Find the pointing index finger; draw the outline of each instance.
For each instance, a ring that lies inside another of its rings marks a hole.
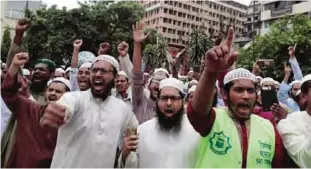
[[[226,40],[226,45],[230,48],[231,48],[233,37],[234,32],[233,27],[230,27],[228,31],[228,34]]]

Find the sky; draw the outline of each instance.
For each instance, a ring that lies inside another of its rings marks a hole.
[[[68,10],[69,9],[70,9],[78,7],[78,0],[42,0],[43,2],[43,3],[47,4],[48,7],[53,5],[57,3],[57,5],[59,8],[63,8],[61,7],[66,6]],[[249,5],[251,0],[234,0],[237,1],[246,5]],[[79,0],[82,2],[85,0]]]

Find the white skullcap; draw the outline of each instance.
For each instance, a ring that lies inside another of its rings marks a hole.
[[[311,81],[311,74],[307,74],[309,75],[304,76],[302,80],[301,81],[301,86],[308,81]]]
[[[66,79],[62,77],[58,77],[53,79],[49,81],[48,81],[47,85],[49,86],[52,82],[60,82],[64,84],[71,90],[72,88],[70,83],[69,80]]]
[[[58,68],[54,71],[56,72],[65,73],[65,72],[62,68]]]
[[[190,93],[195,91],[196,89],[196,85],[192,86],[188,91],[188,94],[190,94]]]
[[[149,74],[148,73],[144,73],[144,76],[148,76]]]
[[[276,85],[280,85],[280,83],[279,82],[275,80],[274,83]]]
[[[27,69],[23,69],[23,75],[28,76],[30,76],[30,71]]]
[[[159,72],[164,72],[168,77],[169,75],[169,73],[166,69],[162,68],[159,68],[155,69],[155,70],[153,74],[154,75]]]
[[[122,75],[126,77],[128,80],[128,77],[124,71],[120,71],[119,70],[118,75]]]
[[[93,60],[93,64],[98,61],[106,61],[110,63],[118,72],[119,70],[119,64],[117,60],[113,57],[109,55],[101,55],[97,57]]]
[[[71,71],[71,67],[68,67],[65,71],[66,74],[68,71]]]
[[[80,66],[80,68],[78,69],[85,68],[90,68],[92,65],[92,63],[88,62],[84,63]]]
[[[260,83],[260,87],[261,86],[266,82],[270,82],[275,83],[275,80],[274,79],[270,77],[265,77],[267,78],[263,78]]]
[[[197,85],[198,83],[198,81],[196,80],[192,80],[188,83],[192,85]]]
[[[193,73],[193,71],[191,70],[187,73]]]
[[[300,80],[296,80],[292,81],[289,85],[291,87],[292,88],[294,84],[302,84]]]
[[[256,76],[257,81],[258,80],[261,80],[264,79],[260,76]]]
[[[183,93],[183,82],[175,78],[167,78],[161,81],[160,82],[159,88],[160,90],[165,87],[173,87],[177,89],[181,92]]]
[[[240,79],[244,79],[253,80],[251,81],[256,82],[256,78],[254,74],[252,74],[249,70],[242,68],[237,68],[239,69],[234,69],[230,71],[225,75],[224,80],[224,85],[225,85],[230,82],[236,80]]]

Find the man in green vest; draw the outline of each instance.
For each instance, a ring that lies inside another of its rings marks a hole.
[[[194,94],[192,102],[188,106],[188,117],[195,130],[200,133],[202,137],[199,149],[199,155],[195,167],[200,168],[260,168],[285,167],[288,156],[282,144],[282,141],[275,127],[271,122],[252,113],[253,108],[257,97],[257,89],[256,78],[254,74],[247,70],[242,68],[232,70],[225,75],[224,80],[224,97],[227,107],[213,108],[212,107],[214,89],[217,78],[220,73],[229,69],[237,58],[238,54],[237,52],[230,53],[233,36],[233,28],[229,28],[227,39],[221,44],[209,50],[206,54],[204,61],[205,66],[201,77]]]

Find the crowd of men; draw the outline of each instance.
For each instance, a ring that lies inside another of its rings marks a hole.
[[[235,68],[234,64],[239,54],[231,50],[234,28],[229,28],[227,38],[218,42],[202,57],[200,72],[189,71],[187,76],[181,76],[175,66],[175,61],[170,63],[172,69],[158,68],[150,73],[142,72],[142,44],[149,35],[144,33],[144,25],[138,22],[133,27],[134,50],[132,63],[128,55],[129,45],[124,41],[118,46],[119,58],[107,55],[110,45],[106,43],[101,44],[97,56],[91,61],[79,65],[79,52],[84,40],[78,39],[73,42],[73,52],[70,67],[65,70],[47,58],[38,59],[34,64],[33,70],[23,69],[24,65],[30,60],[26,50],[22,48],[22,37],[30,24],[22,20],[16,25],[16,33],[5,65],[1,73],[1,166],[9,168],[129,168],[270,168],[283,168],[292,167],[311,168],[311,74],[303,76],[295,55],[295,47],[289,47],[289,65],[284,65],[284,77],[281,84],[270,77],[263,77],[257,61],[251,71],[243,68]],[[260,88],[270,87],[277,91],[277,101],[267,111],[263,105],[264,100]],[[289,83],[291,73],[295,80]]]

